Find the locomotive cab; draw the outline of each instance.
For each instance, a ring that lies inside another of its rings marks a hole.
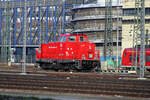
[[[63,34],[59,37],[58,42],[89,42],[87,36],[82,34],[83,35],[77,35],[71,34],[73,35],[67,34]]]
[[[57,42],[53,42],[46,44],[41,44],[41,51],[39,55],[37,51],[37,63],[43,68],[48,68],[61,69],[82,70],[86,70],[86,69],[90,70],[94,69],[98,67],[100,69],[99,53],[98,50],[95,50],[95,44],[88,41],[87,35],[81,34],[62,34],[59,38]],[[57,66],[52,66],[55,65]]]

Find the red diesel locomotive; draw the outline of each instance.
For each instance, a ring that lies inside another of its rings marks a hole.
[[[140,62],[139,64],[140,60],[140,50],[138,47],[137,54],[137,58],[136,57],[136,50],[132,48],[127,48],[123,51],[122,60],[122,67],[123,69],[127,69],[136,68],[135,64],[136,66],[135,62],[136,64],[136,58],[137,60],[137,64],[139,67]],[[150,71],[150,48],[146,48],[145,51],[145,66],[146,70]]]
[[[36,50],[36,62],[41,68],[46,69],[63,70],[75,70],[79,71],[88,70],[100,70],[101,65],[100,64],[99,56],[99,51],[95,49],[95,44],[88,41],[87,35],[81,34],[62,34],[59,38],[57,42],[53,42],[45,44],[41,44],[41,50]]]

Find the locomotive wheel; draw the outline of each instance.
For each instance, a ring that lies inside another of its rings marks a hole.
[[[145,69],[149,72],[150,72],[150,69]]]
[[[91,70],[94,72],[99,72],[101,69],[101,64],[98,62],[96,62],[95,66],[97,66],[93,69]]]
[[[48,69],[46,65],[44,64],[40,64],[40,68],[45,70]]]
[[[40,65],[40,69],[41,68],[45,70],[51,69],[55,68],[56,65],[54,65],[46,63],[41,63]]]
[[[59,63],[58,63],[54,66],[53,67],[53,68],[55,71],[62,72],[63,70],[64,65]]]
[[[100,62],[97,62],[96,72],[97,70],[97,72],[101,71],[101,66]]]
[[[82,70],[81,62],[79,61],[77,61],[77,63],[76,61],[73,69],[77,70],[78,71]]]

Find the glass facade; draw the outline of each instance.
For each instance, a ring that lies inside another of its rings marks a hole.
[[[135,12],[135,9],[133,8],[131,9],[123,9],[123,15],[126,16],[134,16]],[[145,15],[150,15],[150,8],[145,8]]]

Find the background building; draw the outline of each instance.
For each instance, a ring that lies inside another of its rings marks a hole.
[[[90,41],[96,44],[97,48],[100,49],[101,54],[99,55],[103,56],[104,42],[105,24],[105,2],[102,0],[100,0],[96,2],[98,3],[93,4],[89,4],[75,5],[72,10],[73,11],[73,15],[72,22],[74,26],[72,32],[75,33],[83,33],[87,34]],[[119,35],[118,37],[119,41],[118,42],[119,46],[119,50],[120,52],[121,50],[121,45],[122,27],[122,2],[119,0],[119,2],[115,2],[118,0],[114,0],[116,1],[112,2],[112,23],[113,45],[113,56],[116,56],[116,51],[117,51],[116,47],[117,37],[117,24],[118,26]],[[118,11],[119,13],[119,15],[117,17]],[[120,55],[122,54],[119,52],[119,56]],[[117,20],[118,18],[118,22]],[[119,8],[119,11],[118,10]],[[102,58],[103,60],[103,57]]]
[[[126,48],[131,48],[135,46],[134,43],[135,38],[134,37],[134,22],[135,6],[135,0],[123,0],[123,17],[122,32],[122,51]],[[145,0],[145,34],[147,34],[146,37],[146,44],[150,45],[148,44],[150,44],[150,39],[149,41],[150,35],[149,36],[150,32],[150,0]]]

